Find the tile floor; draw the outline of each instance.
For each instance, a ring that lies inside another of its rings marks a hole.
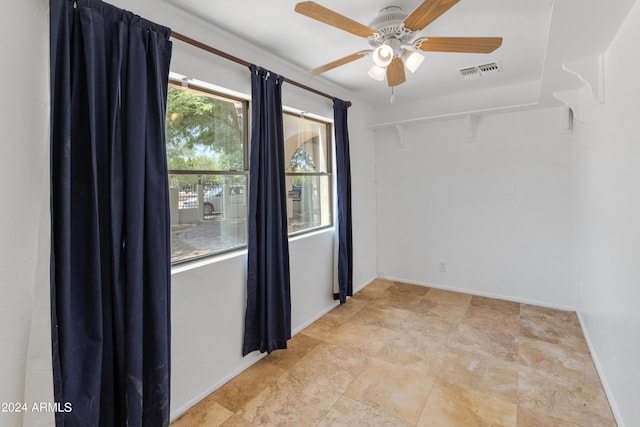
[[[294,337],[287,350],[275,351],[210,395],[174,423],[172,427],[211,426],[450,426],[537,426],[541,427],[616,426],[576,317],[574,313],[378,279]]]

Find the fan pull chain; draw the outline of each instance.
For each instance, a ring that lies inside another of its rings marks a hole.
[[[393,104],[395,101],[394,87],[392,85],[391,87],[391,91],[390,104]]]

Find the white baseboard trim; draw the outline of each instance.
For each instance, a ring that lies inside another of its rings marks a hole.
[[[170,416],[171,422],[173,422],[186,413],[190,409],[200,402],[209,395],[260,360],[268,354],[265,353],[254,352],[242,359],[240,364],[231,372],[223,378],[223,379],[204,390],[180,407],[171,412]]]
[[[618,427],[625,427],[621,413],[617,406],[611,389],[607,381],[604,371],[589,335],[581,312],[574,307],[517,297],[502,295],[456,287],[448,286],[426,282],[417,281],[399,277],[381,275],[379,278],[411,284],[445,290],[465,293],[473,295],[501,299],[514,302],[522,303],[556,309],[576,312],[584,336],[597,372],[609,403],[612,412]]]
[[[353,293],[354,295],[359,291],[366,287],[366,286],[370,284],[378,278],[378,276],[373,276],[363,283],[358,287],[353,289]]]
[[[267,355],[266,353],[260,353],[255,351],[242,359],[240,364],[232,371],[221,380],[204,390],[180,407],[171,412],[170,418],[172,422],[176,420],[209,395],[240,374]],[[313,316],[301,325],[292,330],[292,336],[294,336],[333,309],[340,303],[336,301],[331,303],[328,307]],[[361,286],[362,289],[366,284]]]
[[[577,314],[583,334],[585,338],[588,347],[597,372],[606,395],[610,407],[618,427],[625,427],[621,412],[617,406],[611,389],[606,378],[603,367],[599,360],[598,355],[594,347],[585,324],[583,317],[580,311],[577,311]]]
[[[530,299],[481,291],[459,287],[442,285],[440,284],[413,280],[399,277],[382,275],[380,278],[395,281],[422,286],[451,291],[469,294],[472,295],[500,299],[508,301],[551,308],[566,311],[576,311],[575,307],[565,305]]]
[[[305,322],[300,326],[292,330],[292,336],[296,335],[304,329],[326,314],[337,306],[339,305],[339,301],[334,301],[331,305],[315,315],[307,321]]]
[[[619,427],[625,427],[621,414],[615,402],[613,394],[604,374],[603,369],[587,330],[581,313],[573,307],[564,305],[480,291],[408,279],[400,277],[382,275],[377,277],[373,277],[353,291],[355,295],[359,291],[378,278],[416,285],[492,298],[568,311],[575,311],[578,317],[582,331],[591,354],[593,361],[611,408],[614,417]],[[173,422],[206,397],[266,356],[266,353],[255,352],[243,359],[237,367],[220,381],[203,391],[188,402],[175,410],[171,414],[171,421]],[[338,305],[337,301],[315,315],[292,332],[294,336],[333,309]]]

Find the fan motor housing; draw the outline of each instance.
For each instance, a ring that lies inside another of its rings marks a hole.
[[[369,44],[377,48],[388,39],[393,37],[402,43],[407,43],[412,39],[415,32],[409,30],[404,27],[403,22],[408,16],[399,6],[391,6],[383,8],[369,25],[369,27],[375,30],[379,36],[369,37]]]

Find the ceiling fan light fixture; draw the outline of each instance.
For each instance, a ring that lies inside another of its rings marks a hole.
[[[370,77],[371,77],[376,80],[380,81],[384,80],[384,79],[386,75],[386,67],[382,67],[375,64],[373,64],[369,69],[368,73]]]
[[[386,78],[389,87],[398,86],[406,81],[405,67],[414,74],[425,59],[421,52],[491,53],[502,45],[503,37],[420,37],[415,39],[416,34],[424,29],[448,10],[457,4],[460,0],[414,0],[422,2],[408,15],[398,6],[390,6],[381,10],[376,18],[367,26],[311,1],[302,1],[296,4],[294,10],[307,17],[360,37],[366,37],[375,50],[360,51],[311,70],[306,74],[316,75],[349,63],[371,54],[373,63],[367,73],[377,81],[382,81]],[[497,67],[486,64],[488,72]]]
[[[385,67],[389,65],[393,59],[394,53],[393,47],[386,43],[377,47],[374,51],[372,56],[374,64],[380,67]]]
[[[413,73],[420,67],[425,58],[424,56],[417,52],[406,49],[404,49],[401,55],[401,58],[405,65],[407,69]]]

